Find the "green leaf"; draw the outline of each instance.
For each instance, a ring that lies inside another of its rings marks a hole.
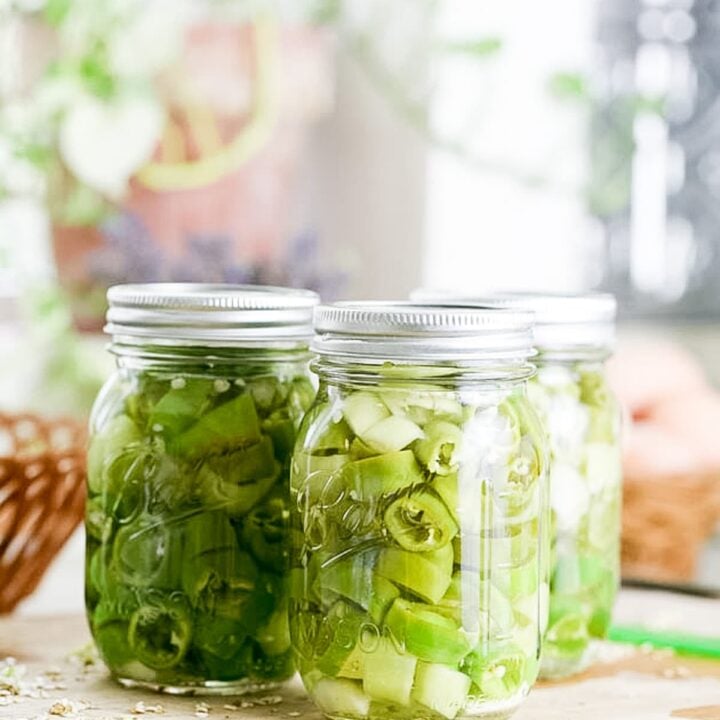
[[[72,0],[47,0],[45,7],[45,17],[48,23],[53,26],[59,26],[65,19],[72,5]]]
[[[59,212],[59,216],[63,224],[77,226],[94,226],[104,218],[107,212],[107,205],[101,195],[88,186],[79,183],[70,191]]]
[[[504,42],[500,37],[494,36],[487,36],[489,37],[448,42],[442,44],[442,50],[447,53],[472,56],[479,58],[488,58],[496,55],[504,48]]]
[[[115,79],[102,60],[102,58],[90,55],[82,59],[79,69],[83,82],[91,92],[100,98],[109,99],[113,95],[115,88]]]
[[[310,14],[312,21],[318,24],[329,24],[339,19],[342,12],[342,5],[341,0],[318,0],[311,9]]]
[[[548,88],[551,94],[561,99],[578,100],[584,100],[589,98],[589,89],[586,77],[580,73],[564,72],[560,72],[551,76],[548,83]]]

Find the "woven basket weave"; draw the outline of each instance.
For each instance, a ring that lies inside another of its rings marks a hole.
[[[0,613],[7,613],[35,589],[52,560],[81,521],[84,512],[85,478],[85,432],[81,425],[71,420],[48,421],[33,415],[0,415]]]
[[[688,475],[669,475],[662,477],[624,477],[622,560],[623,577],[669,582],[678,581],[691,581],[695,577],[698,559],[704,545],[715,529],[720,518],[720,477],[717,472]]]

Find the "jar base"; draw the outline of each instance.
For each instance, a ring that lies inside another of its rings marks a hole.
[[[237,696],[258,693],[276,689],[282,685],[278,682],[263,682],[247,679],[235,681],[208,681],[204,683],[195,685],[170,685],[115,676],[113,677],[118,683],[127,688],[142,689],[164,694],[180,696]]]
[[[492,701],[485,701],[458,713],[454,720],[506,720],[512,716],[523,702],[525,694],[504,700]],[[444,717],[440,713],[433,712],[422,706],[400,710],[396,705],[391,708],[383,709],[362,716],[350,714],[323,713],[323,717],[327,720],[428,720],[436,718],[440,720]]]
[[[591,647],[587,647],[581,655],[568,657],[558,656],[554,657],[549,655],[542,657],[538,679],[542,680],[561,680],[583,672],[588,666],[592,664],[593,654]]]

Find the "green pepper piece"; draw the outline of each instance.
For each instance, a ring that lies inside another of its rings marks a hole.
[[[441,664],[431,664],[419,661],[416,672],[414,688],[411,695],[413,700],[451,720],[464,708],[472,680],[465,674],[454,669]]]
[[[296,433],[296,429],[295,424],[292,419],[288,418],[286,410],[281,410],[275,412],[261,423],[262,430],[272,441],[272,445],[276,460],[282,464],[287,465],[290,459],[295,441]]]
[[[453,620],[459,625],[462,620],[462,583],[463,571],[460,570],[453,573],[449,587],[439,602],[436,607],[436,611]]]
[[[213,381],[205,378],[186,378],[178,377],[171,382],[169,390],[153,407],[148,417],[148,428],[154,432],[160,432],[167,436],[173,436],[186,429],[202,416],[211,403],[214,393]]]
[[[313,404],[316,394],[316,390],[314,385],[311,380],[303,375],[301,375],[292,379],[290,386],[288,397],[288,406],[294,413],[296,417],[301,418],[304,414]]]
[[[576,593],[582,590],[583,588],[579,558],[575,553],[561,554],[556,558],[551,581],[551,591],[554,596],[556,594],[565,595]]]
[[[242,539],[259,563],[277,571],[283,571],[288,564],[287,541],[289,512],[283,499],[279,497],[272,497],[251,511],[245,519],[242,531]]]
[[[230,657],[222,657],[203,649],[198,648],[204,669],[205,677],[218,681],[232,681],[249,677],[252,673],[250,662],[252,651],[252,642],[246,639]]]
[[[203,515],[193,519],[186,529],[187,539],[183,566],[182,587],[195,606],[209,612],[247,623],[267,616],[272,609],[265,609],[269,593],[262,586],[258,569],[249,553],[241,551],[237,545],[235,534],[227,518],[220,513]]]
[[[323,502],[327,503],[330,496],[339,494],[342,489],[336,481],[339,477],[338,473],[349,461],[349,455],[335,454],[328,455],[308,453],[304,451],[296,451],[293,457],[290,474],[291,488],[304,496],[308,506],[314,505],[325,495]],[[335,504],[331,499],[329,504]]]
[[[104,543],[108,542],[111,538],[113,527],[113,522],[112,518],[106,514],[102,499],[97,497],[87,499],[85,514],[85,526],[88,536]]]
[[[573,613],[565,613],[555,621],[552,615],[545,639],[545,651],[549,654],[576,657],[582,656],[589,643],[588,619],[583,611]]]
[[[129,629],[129,642],[135,656],[139,661],[148,667],[157,670],[172,668],[179,664],[185,656],[190,645],[192,630],[192,622],[188,611],[184,604],[170,597],[163,599],[156,597],[152,603],[141,606],[131,617]]]
[[[592,442],[607,443],[613,445],[617,443],[617,433],[618,415],[616,401],[603,374],[596,371],[579,371],[578,384],[580,391],[580,401],[589,409],[589,425],[586,437],[587,441]]]
[[[89,489],[93,494],[102,492],[105,482],[105,470],[108,464],[117,456],[125,452],[127,447],[142,442],[142,434],[130,418],[124,415],[118,415],[108,421],[106,425],[92,435],[87,456],[87,472]]]
[[[409,705],[417,662],[417,658],[411,655],[399,653],[394,644],[389,638],[381,637],[378,641],[378,646],[371,652],[366,652],[364,666],[363,689],[365,694],[376,700],[389,702],[404,706]]]
[[[128,624],[123,622],[106,623],[95,630],[93,634],[95,643],[101,657],[107,666],[111,668],[121,667],[135,659],[133,650],[130,645],[128,634]]]
[[[287,603],[284,603],[272,613],[265,624],[256,631],[256,639],[265,654],[269,656],[274,656],[286,653],[290,648],[291,644]]]
[[[434,491],[426,486],[417,486],[401,494],[388,505],[384,514],[385,527],[396,542],[404,549],[415,552],[436,550],[448,544],[459,531],[459,527],[444,503]]]
[[[263,651],[261,646],[256,642],[246,644],[245,663],[250,677],[256,680],[268,680],[276,682],[285,679],[289,679],[295,671],[293,654],[291,650],[278,655],[266,655]]]
[[[376,551],[367,551],[353,554],[342,559],[336,560],[321,568],[316,579],[317,592],[324,602],[333,601],[338,596],[349,600],[365,610],[369,607],[372,590],[372,583],[377,555]]]
[[[352,460],[360,460],[376,456],[380,453],[372,448],[357,436],[351,441],[349,453]]]
[[[395,452],[406,448],[416,440],[423,437],[423,432],[415,423],[404,417],[391,415],[375,424],[358,437],[366,445],[373,451],[379,453]]]
[[[301,434],[304,439],[303,450],[310,452],[315,455],[324,455],[347,454],[349,449],[353,433],[349,426],[342,416],[341,411],[336,403],[323,402],[316,405],[309,410],[303,418]]]
[[[384,623],[401,646],[421,660],[432,663],[455,665],[472,649],[469,640],[455,622],[421,603],[413,603],[398,597],[388,611]]]
[[[275,410],[285,405],[288,397],[288,389],[287,384],[282,382],[273,376],[268,376],[251,379],[247,383],[247,389],[253,400],[255,406],[260,414],[266,416]]]
[[[430,473],[440,475],[448,475],[457,472],[458,464],[457,458],[462,442],[462,429],[455,424],[442,420],[430,421],[425,427],[425,437],[417,441],[414,446],[414,452],[419,462],[427,468]]]
[[[450,586],[453,566],[453,553],[451,545],[447,545],[435,551],[422,553],[412,552],[395,548],[387,548],[381,551],[377,565],[377,571],[380,576],[384,577],[409,592],[434,605],[438,603]]]
[[[345,401],[343,412],[344,418],[354,434],[362,438],[365,432],[382,420],[390,416],[390,412],[381,400],[374,393],[366,391],[360,391],[352,394]]]
[[[480,646],[466,657],[462,665],[462,671],[470,677],[477,687],[481,698],[491,700],[498,700],[511,697],[520,691],[525,677],[526,656],[516,647],[510,643],[495,643],[488,647]]]
[[[366,622],[367,617],[345,601],[340,600],[331,607],[323,620],[329,629],[329,636],[325,636],[325,645],[317,657],[315,665],[318,670],[327,675],[336,675],[356,645],[362,625]]]
[[[458,479],[456,474],[447,474],[445,475],[438,475],[433,478],[431,482],[431,487],[440,497],[451,514],[455,522],[459,525],[457,514],[459,505]]]
[[[391,604],[399,595],[399,591],[390,581],[375,573],[375,565],[378,552],[370,551],[356,554],[333,563],[322,569],[317,579],[321,597],[325,598],[328,590],[334,595],[343,597],[367,611],[374,622],[380,623]]]
[[[141,588],[155,588],[173,590],[180,586],[183,570],[183,537],[182,524],[165,525],[159,518],[144,514],[131,524],[120,528],[116,536],[113,548],[113,567],[118,571],[120,581]]]
[[[104,470],[104,490],[100,496],[103,507],[118,523],[125,524],[131,521],[142,511],[147,499],[148,481],[157,471],[157,459],[151,447],[145,444],[134,443],[126,447],[124,451],[117,455],[109,461]]]
[[[203,504],[211,508],[221,508],[232,517],[241,517],[258,504],[268,493],[275,484],[281,472],[281,468],[272,455],[272,443],[266,438],[264,442],[258,443],[252,447],[229,454],[220,458],[212,458],[201,466],[199,476],[200,496]]]
[[[365,717],[369,715],[370,707],[370,699],[362,690],[360,684],[350,680],[322,677],[311,690],[312,698],[324,714],[328,717]]]
[[[235,657],[242,648],[249,632],[245,625],[234,619],[205,613],[196,613],[193,635],[193,644],[203,652],[209,654],[214,659],[228,661]]]
[[[537,561],[531,560],[523,565],[514,567],[510,571],[510,578],[509,597],[514,601],[533,594],[537,591],[539,582],[539,570]]]
[[[357,499],[365,501],[375,501],[379,496],[390,494],[422,482],[423,478],[412,451],[404,450],[355,461],[347,464],[343,469],[341,478],[343,486],[348,490],[355,493]]]
[[[256,443],[261,441],[260,424],[252,397],[247,394],[242,394],[206,413],[193,425],[170,443],[169,447],[172,451],[189,458],[200,458]]]
[[[279,466],[275,458],[272,441],[269,437],[262,437],[258,442],[223,455],[209,458],[205,461],[204,465],[221,477],[224,483],[239,486],[255,483],[264,478],[277,476]]]

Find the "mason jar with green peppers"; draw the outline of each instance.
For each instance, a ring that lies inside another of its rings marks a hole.
[[[308,367],[312,309],[317,299],[315,293],[274,288],[224,285],[160,284],[119,286],[109,289],[108,331],[118,368],[98,397],[91,416],[88,467],[86,602],[90,627],[98,650],[114,677],[122,683],[181,693],[238,693],[271,686],[289,678],[294,672],[288,625],[288,568],[289,466],[297,428],[315,393]]]
[[[604,638],[607,633],[619,580],[621,484],[620,419],[619,407],[607,382],[603,366],[614,344],[616,304],[612,296],[604,294],[570,295],[505,294],[486,297],[473,297],[471,302],[490,307],[533,311],[535,318],[535,343],[539,351],[537,360],[538,372],[529,385],[530,398],[547,428],[551,453],[550,481],[552,532],[550,603],[549,625],[544,644],[541,674],[547,677],[561,677],[580,671],[592,658],[593,640]],[[419,297],[438,297],[419,292]]]
[[[529,314],[495,310],[448,309],[397,303],[343,303],[316,309],[313,368],[320,378],[319,394],[301,426],[291,468],[291,576],[290,627],[300,673],[310,696],[326,716],[335,720],[495,717],[508,716],[534,683],[538,670],[542,619],[547,613],[547,538],[546,445],[543,431],[526,395],[532,340]]]

